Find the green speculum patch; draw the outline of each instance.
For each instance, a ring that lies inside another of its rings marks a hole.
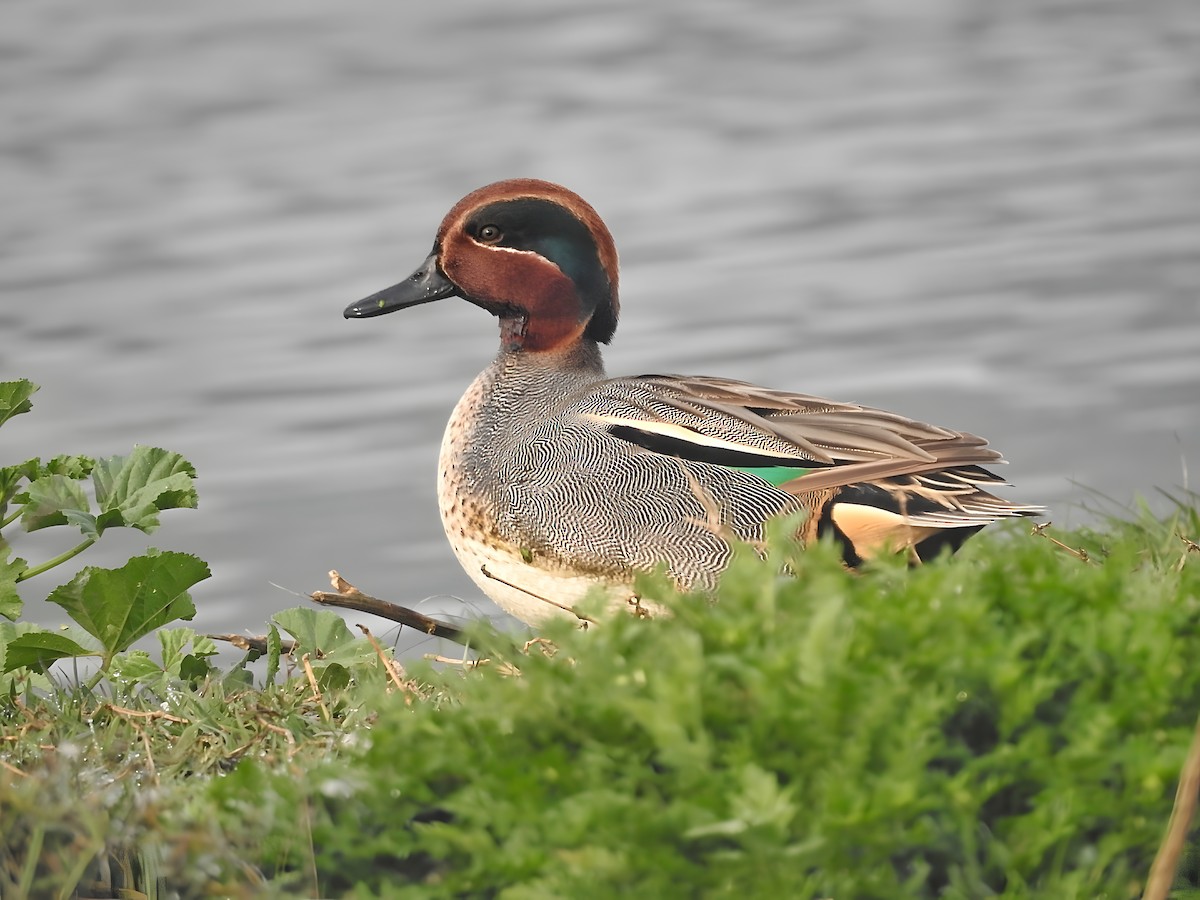
[[[739,466],[734,468],[761,478],[774,486],[778,486],[807,474],[811,469],[807,468],[778,466],[768,467],[745,467]]]

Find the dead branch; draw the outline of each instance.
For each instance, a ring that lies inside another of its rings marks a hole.
[[[209,634],[205,636],[214,640],[226,642],[243,651],[256,651],[265,655],[268,651],[268,637],[264,635],[260,636],[251,636],[235,634]],[[280,654],[289,654],[296,647],[296,642],[291,640],[280,640]]]
[[[335,569],[329,572],[334,592],[320,591],[313,592],[309,597],[318,604],[350,609],[382,617],[421,631],[432,636],[445,638],[460,644],[468,644],[468,638],[461,628],[437,620],[411,609],[364,594],[355,586],[341,577]]]
[[[1034,524],[1031,528],[1031,535],[1045,538],[1053,544],[1068,553],[1074,556],[1081,561],[1087,563],[1091,562],[1091,558],[1085,548],[1073,548],[1054,537],[1046,533],[1047,529],[1053,524],[1050,520],[1043,523]]]

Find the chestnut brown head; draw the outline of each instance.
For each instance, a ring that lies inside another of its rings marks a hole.
[[[531,179],[515,179],[490,184],[467,195],[452,208],[439,227],[432,253],[408,279],[346,308],[346,318],[374,316],[455,295],[489,311],[500,319],[502,343],[506,349],[539,352],[557,349],[580,340],[608,343],[615,331],[619,309],[617,253],[611,235],[595,210],[577,195],[554,183]]]

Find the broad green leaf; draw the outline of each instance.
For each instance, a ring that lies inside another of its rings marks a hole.
[[[31,411],[32,405],[29,399],[40,387],[25,379],[0,383],[0,425],[14,416]]]
[[[179,678],[188,682],[196,682],[218,673],[217,668],[211,664],[206,655],[187,654],[181,660],[179,670]]]
[[[186,627],[169,629],[161,629],[157,632],[162,652],[162,668],[175,676],[181,676],[181,664],[190,657],[201,657],[214,655],[219,651],[211,638],[196,633],[193,629]],[[191,652],[186,652],[190,644]]]
[[[207,565],[196,557],[178,552],[149,549],[145,555],[132,558],[124,566],[114,569],[85,567],[67,584],[55,589],[47,599],[63,607],[80,626],[98,639],[109,653],[119,652],[150,631],[176,620],[193,618],[196,610],[187,592],[188,588],[211,575]]]
[[[180,627],[171,629],[160,629],[157,634],[162,652],[162,669],[174,675],[179,675],[179,666],[185,654],[185,649],[194,637],[195,630],[187,627]]]
[[[214,670],[206,657],[217,652],[215,644],[206,636],[197,636],[191,628],[161,629],[157,632],[162,650],[162,662],[156,662],[149,653],[137,649],[120,654],[113,659],[112,676],[128,683],[138,682],[157,691],[163,690],[174,680],[193,681],[210,675]],[[193,653],[184,652],[189,643],[193,648]]]
[[[69,524],[77,526],[85,536],[95,538],[98,534],[97,523],[89,508],[89,502],[79,482],[62,474],[50,474],[38,478],[29,484],[24,492],[17,497],[24,505],[22,520],[23,527],[30,532],[51,526]]]
[[[21,481],[36,479],[41,472],[41,464],[39,459],[28,459],[23,463],[0,468],[0,517],[4,514],[5,506],[17,491]]]
[[[296,639],[297,645],[292,654],[296,660],[306,653],[310,654],[310,664],[317,672],[333,664],[348,668],[365,663],[373,663],[379,657],[372,645],[363,638],[355,638],[340,616],[330,610],[318,610],[298,607],[276,613],[271,619]]]
[[[192,641],[192,654],[199,657],[216,656],[220,651],[215,641],[210,637],[206,635],[195,635]]]
[[[20,622],[15,623],[11,622],[0,621],[0,672],[3,672],[3,665],[8,642],[15,638],[17,635],[36,628],[32,623]]]
[[[21,635],[8,642],[5,648],[4,671],[9,672],[21,667],[25,667],[44,674],[51,665],[59,659],[100,655],[94,650],[89,650],[65,635],[44,631],[32,631]]]
[[[331,692],[343,690],[351,683],[351,677],[349,672],[343,665],[335,664],[327,664],[323,667],[317,680],[319,688],[324,692]]]
[[[16,466],[0,467],[0,521],[6,516],[8,502],[16,492],[19,484],[23,477]]]
[[[273,616],[271,620],[294,637],[298,644],[294,654],[298,658],[305,653],[312,654],[318,652],[327,655],[341,646],[355,640],[342,618],[331,611],[297,607],[281,611]]]
[[[59,455],[41,465],[39,474],[60,474],[78,480],[85,478],[92,472],[96,462],[93,458],[81,455]]]
[[[54,633],[65,636],[87,650],[90,655],[102,655],[103,646],[91,635],[74,624],[61,626],[54,629]]]
[[[25,559],[11,557],[11,546],[0,536],[0,615],[13,621],[20,615],[22,608],[22,601],[16,589],[17,578],[28,568]]]
[[[31,632],[43,632],[41,628],[33,623],[25,622],[8,622],[0,621],[0,672],[3,672],[7,645],[18,636]]]
[[[90,475],[95,461],[89,457],[77,455],[60,455],[43,464],[39,458],[32,458],[18,464],[0,468],[0,514],[3,514],[3,506],[17,492],[20,482],[24,480],[33,481],[51,475],[61,475],[74,480],[80,480]]]
[[[359,665],[366,664],[374,665],[378,663],[379,655],[372,644],[364,638],[356,638],[351,641],[341,645],[331,651],[322,653],[320,660],[311,662],[316,669],[323,665],[337,664],[349,668]]]
[[[197,497],[194,485],[195,471],[192,465],[178,453],[151,447],[138,446],[126,457],[117,456],[97,461],[92,474],[98,505],[101,511],[98,517],[98,530],[116,526],[129,526],[149,533],[158,526],[158,512],[169,508],[196,508]]]
[[[163,668],[153,660],[149,653],[141,650],[133,650],[115,657],[112,664],[111,673],[113,677],[126,682],[138,682],[156,678],[163,674]]]
[[[238,665],[227,671],[220,681],[226,692],[232,693],[254,689],[254,674],[242,665]]]

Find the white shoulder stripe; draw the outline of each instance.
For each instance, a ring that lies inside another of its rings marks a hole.
[[[656,420],[629,418],[620,416],[585,413],[580,417],[599,425],[625,427],[648,434],[653,434],[680,440],[694,445],[775,458],[785,463],[796,464],[798,453],[788,454],[756,446],[739,443],[700,433],[677,424]]]

